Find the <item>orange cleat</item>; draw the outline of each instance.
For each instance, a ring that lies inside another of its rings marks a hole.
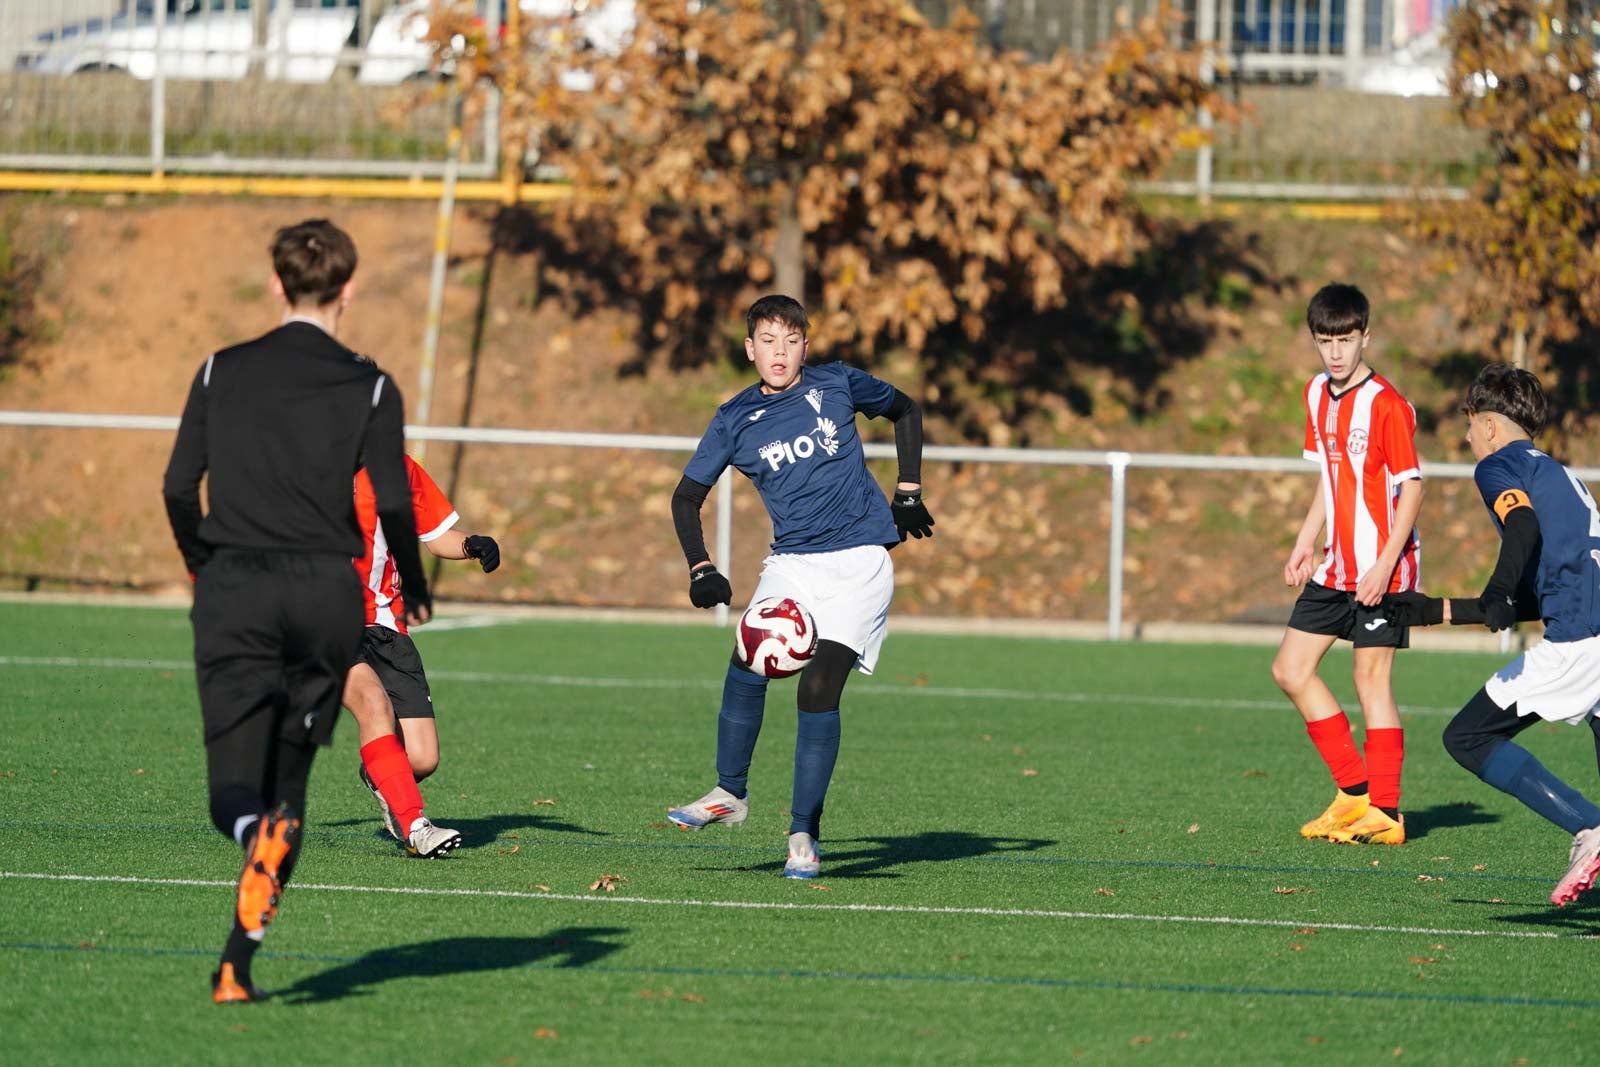
[[[1370,807],[1360,819],[1341,828],[1330,831],[1327,836],[1330,841],[1341,843],[1400,845],[1405,843],[1403,815],[1393,820],[1379,808]]]
[[[1301,826],[1300,834],[1307,839],[1328,838],[1333,831],[1341,829],[1357,821],[1367,814],[1370,802],[1367,795],[1353,796],[1338,789],[1334,800],[1321,816]]]
[[[237,979],[233,964],[224,962],[219,970],[212,975],[213,993],[213,1002],[218,1004],[255,1002],[265,999],[269,995],[250,984],[241,982]]]
[[[279,869],[298,838],[301,822],[286,805],[281,805],[261,817],[238,883],[237,916],[242,927],[248,931],[260,931],[275,918],[282,891]]]

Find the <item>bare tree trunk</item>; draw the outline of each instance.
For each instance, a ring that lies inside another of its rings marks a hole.
[[[251,23],[252,31],[251,52],[246,75],[248,80],[258,80],[262,78],[264,71],[265,50],[267,46],[270,14],[269,0],[251,0]]]
[[[798,167],[785,188],[779,207],[778,229],[774,256],[775,282],[777,292],[790,296],[804,304],[805,265],[804,260],[805,246],[804,233],[798,218],[797,203]]]

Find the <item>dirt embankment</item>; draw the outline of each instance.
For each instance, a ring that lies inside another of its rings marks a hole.
[[[321,213],[349,228],[362,252],[357,295],[340,335],[392,371],[416,411],[434,209],[429,205],[235,201],[129,202],[30,200],[13,202],[16,233],[50,258],[40,310],[44,328],[23,365],[0,376],[0,409],[176,415],[193,374],[211,350],[275,325],[265,248],[273,227]],[[1131,395],[1126,379],[1105,368],[1084,370],[1044,443],[1061,447],[1217,454],[1297,455],[1300,449],[1299,388],[1316,366],[1301,318],[1309,292],[1332,278],[1360,283],[1375,300],[1371,361],[1413,399],[1423,419],[1418,444],[1426,460],[1465,460],[1449,396],[1474,339],[1459,336],[1446,306],[1448,287],[1388,225],[1301,221],[1265,208],[1230,224],[1246,231],[1261,269],[1253,276],[1226,274],[1212,291],[1186,297],[1204,305],[1209,334],[1200,352]],[[713,406],[749,380],[735,361],[693,372],[623,373],[637,359],[632,322],[614,311],[573,319],[552,300],[534,300],[530,259],[490,252],[488,225],[478,209],[458,213],[431,423],[506,427],[698,436]],[[444,569],[442,594],[459,598],[632,606],[681,606],[684,564],[672,533],[667,499],[687,456],[620,447],[616,450],[428,445],[424,461],[442,484],[455,477],[454,498],[467,526],[501,538],[507,566],[490,578],[460,564]],[[1111,485],[1105,469],[928,464],[924,477],[939,536],[897,552],[897,611],[913,614],[1103,619]],[[160,432],[0,429],[0,588],[102,585],[170,589],[184,580],[158,497],[170,436]],[[1127,617],[1136,620],[1282,620],[1293,596],[1281,584],[1281,565],[1315,486],[1310,476],[1221,474],[1135,469],[1128,480]],[[1429,586],[1467,590],[1493,562],[1492,536],[1468,482],[1431,482],[1422,517]],[[757,497],[742,481],[735,489],[735,592],[747,592],[771,531]],[[884,375],[916,392],[916,362],[904,358]],[[933,419],[929,441],[955,443]],[[873,439],[892,440],[886,426],[868,424]]]

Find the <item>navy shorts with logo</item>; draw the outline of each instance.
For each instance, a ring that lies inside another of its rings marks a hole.
[[[1370,608],[1357,603],[1354,593],[1334,589],[1315,583],[1308,583],[1293,607],[1287,627],[1304,632],[1350,640],[1355,648],[1409,648],[1409,628],[1394,626],[1384,615],[1382,604]]]
[[[418,650],[409,636],[382,625],[367,625],[363,632],[359,660],[372,668],[387,692],[397,718],[434,718],[429,687]]]

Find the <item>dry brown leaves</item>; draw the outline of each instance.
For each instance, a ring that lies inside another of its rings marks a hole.
[[[1116,895],[1115,891],[1103,887],[1094,889],[1094,894],[1111,897],[1115,897]]]
[[[556,803],[555,799],[551,798],[540,798],[532,801],[532,806],[554,806]]]
[[[603,874],[587,887],[589,891],[602,890],[606,892],[615,892],[617,885],[627,880],[624,876],[613,874]]]

